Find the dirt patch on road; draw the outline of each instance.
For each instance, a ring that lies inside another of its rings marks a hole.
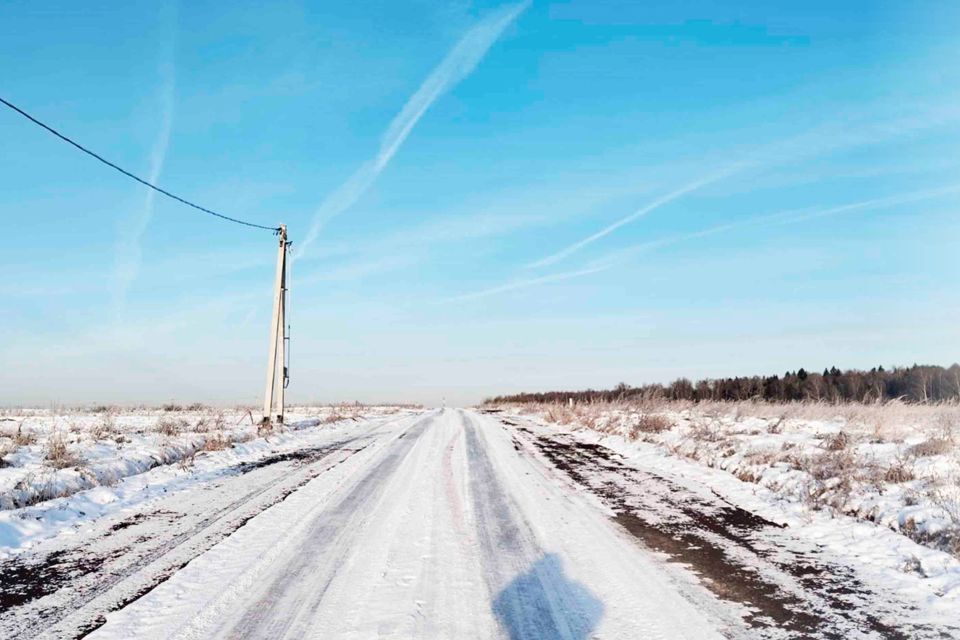
[[[109,558],[103,557],[87,557],[80,553],[70,553],[59,551],[38,559],[31,557],[16,557],[1,564],[2,579],[0,579],[0,610],[7,610],[53,593],[60,587],[64,576],[78,578],[98,571]],[[118,550],[114,556],[122,554],[123,550]]]
[[[303,464],[314,462],[334,451],[356,451],[346,446],[360,439],[360,437],[349,439],[329,445],[300,449],[290,452],[267,456],[257,461],[238,464],[230,469],[231,472],[241,474],[265,467],[284,462],[295,462]]]

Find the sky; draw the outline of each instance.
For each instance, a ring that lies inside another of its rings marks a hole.
[[[0,95],[116,163],[204,207],[267,226],[286,223],[292,240],[289,400],[471,404],[500,393],[666,382],[672,379],[779,373],[789,370],[953,363],[960,359],[960,210],[960,47],[955,40],[960,4],[953,2],[589,1],[497,3],[403,1],[230,3],[196,2],[14,2],[0,3]],[[0,113],[0,366],[0,405],[260,401],[266,366],[276,240],[269,232],[230,224],[167,199],[104,167],[5,108]]]

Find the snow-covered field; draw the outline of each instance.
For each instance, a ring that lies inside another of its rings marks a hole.
[[[167,405],[162,408],[125,409],[110,407],[66,410],[32,409],[5,409],[0,416],[0,559],[38,539],[54,535],[68,525],[105,514],[167,490],[166,483],[196,476],[200,470],[209,473],[267,453],[302,448],[312,435],[309,427],[350,423],[365,418],[392,415],[404,409],[398,407],[326,406],[289,408],[285,427],[265,430],[255,423],[256,410]]]

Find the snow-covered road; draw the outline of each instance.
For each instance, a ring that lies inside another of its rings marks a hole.
[[[716,638],[715,622],[684,597],[666,574],[587,497],[570,490],[539,462],[515,449],[510,430],[494,419],[471,412],[448,410],[427,413],[413,423],[398,422],[372,443],[252,520],[134,603],[107,616],[107,621],[91,638],[374,638]]]
[[[949,606],[931,605],[863,572],[855,561],[821,548],[798,530],[772,521],[719,495],[714,487],[656,465],[635,466],[604,446],[512,416],[449,409],[400,413],[333,428],[302,431],[300,449],[268,454],[203,478],[199,476],[142,505],[59,536],[2,565],[0,636],[66,638],[493,638],[537,640],[603,638],[960,638]]]

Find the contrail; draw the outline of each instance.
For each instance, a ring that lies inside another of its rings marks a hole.
[[[550,265],[565,259],[585,246],[602,238],[623,226],[687,194],[728,176],[741,169],[744,165],[740,164],[687,184],[673,191],[650,202],[631,214],[617,221],[595,233],[569,246],[562,250],[535,262],[525,265],[526,268],[537,268]]]
[[[548,283],[561,281],[592,274],[602,271],[608,268],[607,266],[597,266],[574,271],[548,275],[529,279],[512,281],[505,284],[475,292],[460,295],[450,298],[451,301],[474,299],[509,291]]]
[[[786,224],[807,221],[813,219],[830,216],[855,210],[894,206],[929,199],[951,194],[960,191],[960,184],[941,187],[874,199],[808,212],[784,212],[754,219],[753,223],[768,222]]]
[[[862,131],[851,133],[847,131],[848,123],[844,120],[841,129],[835,123],[830,127],[822,126],[794,137],[778,140],[743,155],[744,160],[712,176],[693,182],[646,205],[637,211],[590,236],[560,251],[535,262],[526,264],[524,268],[536,268],[556,263],[582,248],[655,209],[675,200],[706,185],[727,177],[749,167],[767,167],[780,165],[850,147],[856,147],[881,141],[888,138],[934,127],[956,121],[960,112],[953,107],[946,109],[925,109],[921,114],[896,118],[870,124]]]
[[[115,300],[118,311],[124,306],[128,290],[139,274],[142,260],[142,238],[153,216],[156,191],[147,189],[144,204],[140,212],[125,223],[120,231],[116,246],[115,271]],[[160,130],[150,154],[149,182],[156,183],[162,171],[169,146],[173,120],[175,93],[175,71],[172,63],[165,63],[160,66],[161,79],[160,99],[161,117]]]
[[[324,200],[315,214],[311,226],[293,256],[298,259],[315,240],[324,224],[349,208],[363,195],[391,160],[420,119],[437,99],[470,74],[507,27],[530,5],[531,0],[502,7],[473,26],[450,51],[444,59],[431,73],[406,103],[385,131],[376,155],[362,165],[341,185]]]
[[[757,216],[743,220],[718,225],[693,232],[671,236],[638,244],[608,255],[590,263],[590,268],[601,269],[608,268],[628,258],[643,252],[733,230],[763,225],[794,224],[855,211],[887,207],[925,200],[960,192],[960,184],[878,198],[820,209],[790,210]]]

